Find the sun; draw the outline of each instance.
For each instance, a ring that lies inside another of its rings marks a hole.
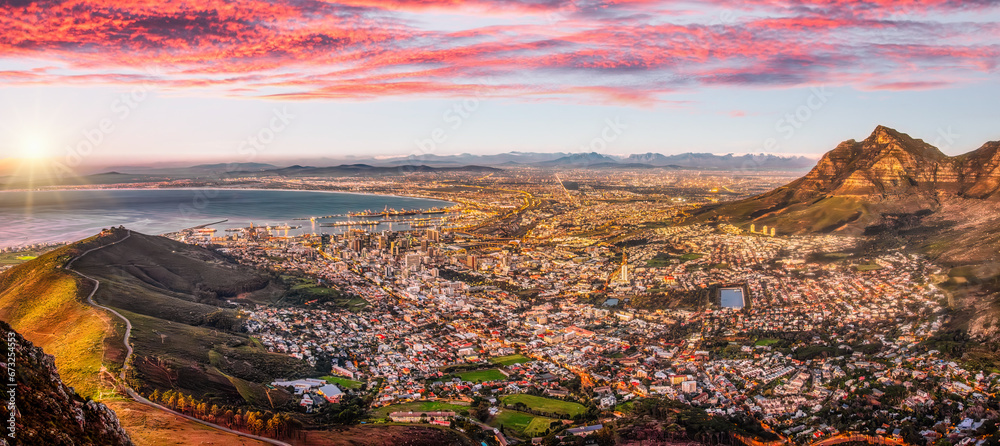
[[[29,135],[21,138],[18,145],[18,158],[36,160],[52,157],[51,145],[47,139],[39,135]]]

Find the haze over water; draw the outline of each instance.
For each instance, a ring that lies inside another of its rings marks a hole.
[[[344,227],[322,227],[317,223],[293,219],[335,215],[367,210],[380,211],[386,207],[398,209],[425,209],[450,206],[448,202],[427,199],[334,192],[302,191],[205,189],[159,189],[117,190],[89,190],[25,192],[0,192],[0,248],[33,244],[74,241],[94,235],[103,228],[122,225],[142,233],[160,234],[229,219],[228,222],[213,226],[221,236],[226,228],[249,226],[251,222],[258,226],[287,224],[303,226],[300,230],[290,230],[288,234],[341,232]],[[329,222],[347,218],[323,220]],[[380,230],[389,225],[379,225]]]

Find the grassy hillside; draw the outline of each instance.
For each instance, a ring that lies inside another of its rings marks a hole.
[[[92,289],[93,283],[61,268],[68,260],[91,248],[124,241],[90,253],[75,262],[73,268],[102,282],[94,301],[118,310],[133,323],[131,342],[134,349],[132,384],[139,392],[172,389],[228,404],[248,403],[262,405],[257,386],[275,378],[315,375],[315,370],[303,361],[268,352],[241,333],[242,317],[226,300],[275,300],[285,291],[271,282],[269,277],[202,248],[137,233],[124,240],[125,231],[94,237],[50,252],[0,274],[0,319],[7,321],[28,339],[51,352],[65,381],[83,395],[98,398],[111,396],[110,378],[102,384],[102,366],[111,372],[103,374],[107,379],[119,370],[126,354],[121,343],[125,325],[119,320],[82,302]]]
[[[16,266],[0,275],[0,319],[7,322],[27,339],[55,357],[57,366],[64,381],[84,397],[98,397],[111,390],[110,386],[101,384],[99,374],[104,360],[106,336],[115,330],[117,321],[112,321],[106,314],[83,303],[81,298],[91,291],[92,283],[60,268],[63,264],[83,250],[97,244],[113,241],[112,235],[102,238],[91,238],[74,245],[57,249],[28,262]]]
[[[121,243],[91,253],[76,262],[74,268],[101,281],[102,285],[94,297],[97,302],[117,309],[133,323],[132,344],[134,350],[132,385],[141,392],[173,389],[219,403],[232,404],[246,403],[271,408],[271,401],[287,402],[289,398],[272,396],[271,400],[260,399],[261,385],[276,378],[315,375],[315,370],[303,361],[269,352],[251,341],[241,330],[243,316],[226,300],[269,300],[279,297],[283,290],[275,286],[267,275],[233,262],[212,251],[160,237],[149,236],[133,232],[131,237]]]
[[[875,217],[870,205],[863,200],[855,197],[832,196],[805,202],[789,202],[779,188],[774,192],[749,199],[706,206],[696,211],[694,216],[689,222],[725,221],[749,231],[750,224],[755,224],[758,231],[762,230],[763,226],[775,227],[780,234],[798,233],[827,233],[841,230],[850,225],[850,232],[856,232]]]

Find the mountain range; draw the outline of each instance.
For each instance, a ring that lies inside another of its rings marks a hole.
[[[641,154],[611,155],[592,152],[569,153],[563,152],[515,152],[487,155],[464,154],[446,155],[425,154],[382,158],[318,158],[293,160],[291,165],[281,165],[255,162],[202,164],[190,166],[175,165],[163,166],[124,165],[104,167],[101,172],[116,172],[137,175],[178,176],[202,176],[232,172],[249,173],[273,172],[285,169],[310,167],[315,168],[340,168],[347,171],[352,166],[367,166],[373,168],[390,168],[403,166],[429,171],[434,168],[467,168],[471,166],[502,167],[511,166],[636,168],[649,167],[665,167],[679,169],[733,170],[751,167],[755,169],[793,171],[806,169],[813,165],[814,159],[802,156],[782,156],[769,154],[719,155],[708,153],[685,153],[668,155],[650,152]]]
[[[428,154],[376,159],[359,159],[354,162],[376,165],[415,165],[444,166],[475,165],[500,167],[509,166],[572,167],[653,167],[726,170],[745,169],[749,166],[756,168],[770,170],[804,170],[813,165],[814,160],[804,156],[781,156],[768,154],[722,155],[707,153],[685,153],[669,155],[651,152],[640,154],[619,155],[590,152],[569,153],[563,152],[546,153],[530,152],[510,152],[502,154],[486,155],[463,154],[449,155],[440,155]]]

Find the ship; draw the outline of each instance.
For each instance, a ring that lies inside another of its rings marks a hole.
[[[320,226],[323,227],[331,227],[354,226],[374,226],[382,223],[381,221],[365,220],[359,221],[349,221],[326,223],[321,223]]]
[[[368,210],[361,212],[357,212],[349,213],[348,216],[353,217],[365,218],[378,217],[386,217],[409,216],[425,214],[442,214],[450,212],[447,208],[435,208],[424,210],[405,210],[407,209],[398,210],[386,207],[382,212],[375,212]]]

